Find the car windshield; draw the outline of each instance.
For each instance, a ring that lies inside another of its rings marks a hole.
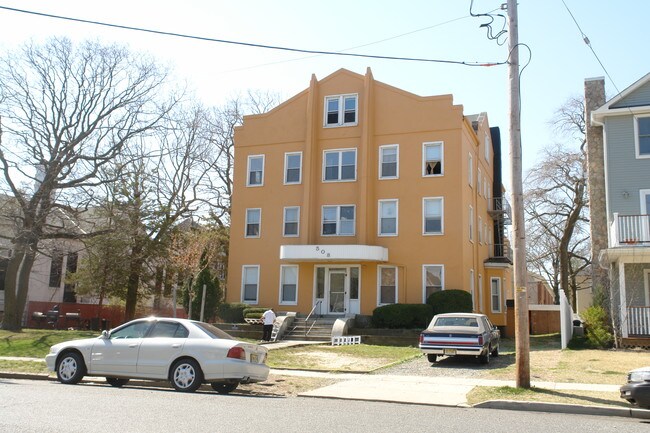
[[[439,317],[436,321],[434,326],[452,326],[459,327],[457,326],[466,327],[477,327],[479,326],[476,318],[468,317],[470,318],[464,317]]]
[[[192,322],[197,326],[203,330],[207,335],[214,339],[234,339],[233,337],[224,331],[210,324],[202,322]]]

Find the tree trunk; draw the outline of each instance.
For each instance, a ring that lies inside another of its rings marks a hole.
[[[137,303],[140,278],[143,264],[142,254],[143,246],[140,242],[136,242],[131,253],[130,270],[129,276],[128,278],[125,308],[125,321],[129,321],[135,318]]]
[[[12,257],[9,261],[5,277],[5,308],[2,329],[15,331],[21,329],[22,317],[22,310],[17,307],[17,287],[18,275],[24,255],[25,248],[18,245]]]

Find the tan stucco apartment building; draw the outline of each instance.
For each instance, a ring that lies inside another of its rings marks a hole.
[[[506,204],[502,197],[499,131],[489,127],[486,114],[464,116],[462,105],[454,105],[451,95],[421,97],[374,80],[370,70],[361,75],[342,69],[319,81],[313,75],[309,87],[269,112],[245,117],[235,134],[235,158],[230,250],[226,302],[239,302],[307,314],[315,307],[315,314],[350,316],[357,314],[370,315],[376,307],[393,303],[423,303],[433,290],[462,289],[473,293],[475,311],[488,314],[495,325],[506,325],[506,296],[511,290],[511,264],[502,228],[507,219]]]

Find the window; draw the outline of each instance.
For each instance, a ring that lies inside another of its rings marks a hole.
[[[488,163],[489,165],[490,157],[490,138],[488,134],[485,134],[484,143],[484,153],[485,159]]]
[[[263,184],[264,157],[264,155],[253,155],[248,157],[248,169],[247,186],[262,186]]]
[[[347,95],[343,95],[329,96],[325,98],[325,113],[324,126],[328,127],[343,126],[353,126],[357,124],[357,94],[349,94]]]
[[[302,152],[297,152],[295,153],[285,153],[285,175],[284,184],[301,184],[301,172]]]
[[[481,274],[479,274],[478,277],[478,290],[479,308],[479,312],[483,312],[484,308],[483,307],[483,287],[482,282],[483,284],[483,279]]]
[[[280,304],[290,304],[294,305],[297,304],[297,295],[298,273],[298,266],[292,265],[283,265],[281,268],[280,295]]]
[[[185,327],[178,323],[173,322],[159,321],[154,326],[147,336],[147,338],[188,338],[189,332]]]
[[[443,265],[423,265],[423,303],[426,303],[427,298],[433,293],[444,290],[444,269]]]
[[[650,214],[650,189],[643,189],[641,190],[640,191],[641,205],[640,210],[641,208],[641,214],[646,215]]]
[[[478,225],[477,223],[478,232],[478,240],[479,244],[482,244],[483,242],[483,228],[482,219],[479,215],[478,220]]]
[[[472,297],[472,310],[474,311],[476,310],[475,297],[476,299],[475,290],[474,269],[470,269],[470,279],[469,281],[470,293]]]
[[[469,209],[469,239],[472,243],[474,239],[474,210],[472,206],[470,204]]]
[[[299,221],[300,207],[285,207],[284,210],[283,236],[288,237],[294,237],[299,235]]]
[[[77,299],[75,289],[77,284],[69,281],[64,281],[63,302],[69,302],[76,303]],[[72,274],[77,271],[78,263],[78,252],[69,252],[67,256],[66,265],[66,280],[67,280],[67,276]]]
[[[350,267],[350,291],[349,300],[359,300],[359,267]]]
[[[423,176],[437,176],[443,174],[443,142],[436,142],[434,143],[423,143]]]
[[[379,156],[379,179],[397,179],[399,176],[398,164],[399,154],[399,145],[386,145],[379,148],[380,155]]]
[[[635,135],[637,142],[636,151],[638,157],[650,158],[650,117],[636,117],[635,128]]]
[[[428,235],[431,234],[442,234],[443,230],[443,198],[423,198],[423,233]]]
[[[472,154],[468,154],[468,183],[470,187],[473,187],[473,156]]]
[[[491,280],[491,308],[492,312],[496,313],[501,312],[501,282],[500,278],[492,277]]]
[[[351,181],[356,180],[356,149],[349,149],[347,150],[325,151],[324,154],[324,170],[323,181]]]
[[[242,269],[242,303],[257,304],[258,300],[259,278],[259,265],[244,265]]]
[[[260,238],[261,214],[261,209],[257,208],[251,209],[246,209],[246,230],[245,237],[250,238]]]
[[[398,218],[398,200],[394,199],[390,200],[379,200],[379,213],[378,211],[379,219],[379,236],[397,236]]]
[[[348,206],[323,206],[322,211],[322,235],[354,236],[355,232],[355,206],[350,205]]]
[[[378,280],[379,284],[378,297],[378,305],[393,304],[397,302],[397,267],[382,266],[378,266]]]
[[[480,168],[477,168],[477,192],[480,196],[482,192],[482,172]]]
[[[119,329],[110,333],[110,339],[124,339],[143,338],[147,333],[153,322],[147,320],[143,320],[126,326]]]

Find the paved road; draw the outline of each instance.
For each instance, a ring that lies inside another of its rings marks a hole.
[[[501,410],[436,407],[416,405],[307,398],[254,397],[236,394],[223,396],[210,392],[184,394],[165,389],[137,387],[113,388],[107,385],[87,384],[71,386],[48,381],[36,381],[5,379],[0,381],[0,429],[3,433],[60,432],[72,433],[115,432],[125,433],[136,432],[225,432],[232,433],[247,432],[333,432],[393,432],[474,431],[484,433],[525,432],[529,433],[576,432],[598,433],[603,432],[648,433],[648,424],[635,419],[505,411]]]

